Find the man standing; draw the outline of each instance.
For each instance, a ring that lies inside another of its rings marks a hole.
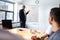
[[[25,13],[25,5],[23,5],[21,10],[19,10],[19,14],[20,22],[20,26],[21,28],[25,28],[26,22],[26,16],[29,12],[29,11]]]

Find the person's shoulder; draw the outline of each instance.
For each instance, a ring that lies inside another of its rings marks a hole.
[[[60,40],[60,31],[58,32],[57,32],[54,38],[54,40]]]
[[[54,40],[60,40],[60,35],[56,35],[53,39]]]
[[[23,9],[20,9],[21,12]]]
[[[17,39],[15,40],[20,40],[20,39],[24,40],[24,38],[20,35],[21,36],[13,34],[7,31],[1,30],[0,31],[0,39],[4,40],[3,39],[13,40]]]

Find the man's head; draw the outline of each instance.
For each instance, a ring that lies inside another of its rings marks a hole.
[[[60,24],[60,8],[52,8],[50,12],[49,21],[52,26],[55,27],[57,26],[57,28]]]
[[[22,8],[25,9],[25,5],[22,5]]]

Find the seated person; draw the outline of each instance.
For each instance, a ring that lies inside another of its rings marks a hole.
[[[43,32],[45,33],[40,36],[41,37],[46,37],[51,35],[52,33],[52,26],[49,26],[46,31],[47,32]]]
[[[38,38],[44,38],[51,35],[52,33],[52,27],[50,25],[45,32],[43,33],[45,34],[39,35],[38,34]],[[37,36],[32,36],[31,39],[36,39],[37,40],[36,37]]]
[[[25,39],[21,36],[13,34],[7,31],[3,30],[0,29],[0,40],[23,40]]]
[[[50,14],[49,18],[49,22],[52,26],[52,30],[54,33],[47,39],[50,40],[60,40],[60,8],[52,8]],[[31,40],[35,39],[33,40],[37,40],[37,39],[33,37],[33,39]]]
[[[52,8],[50,13],[49,20],[49,21],[52,26],[52,30],[54,33],[50,36],[48,40],[60,40],[60,8]]]

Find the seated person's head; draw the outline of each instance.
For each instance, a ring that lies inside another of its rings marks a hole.
[[[60,8],[52,8],[50,12],[49,21],[49,23],[54,27],[52,27],[54,32],[58,29],[60,28]]]

